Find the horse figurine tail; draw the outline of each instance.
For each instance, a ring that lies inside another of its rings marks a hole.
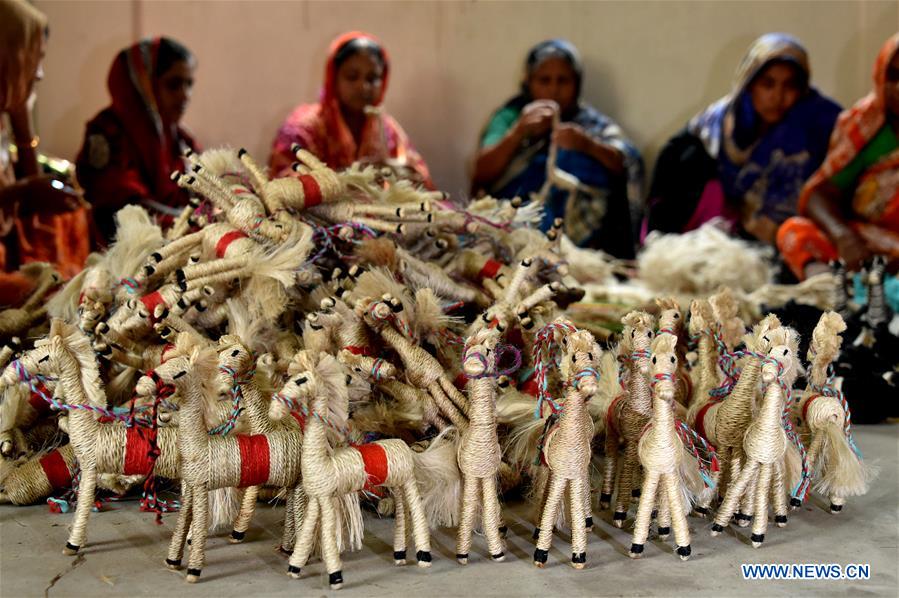
[[[457,462],[457,453],[461,438],[456,428],[448,427],[432,440],[425,450],[413,454],[415,476],[419,486],[423,508],[430,526],[449,527],[456,527],[459,521],[462,485],[461,475]]]

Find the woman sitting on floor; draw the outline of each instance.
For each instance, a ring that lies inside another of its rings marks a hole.
[[[799,202],[800,216],[786,221],[778,232],[777,244],[785,260],[799,278],[819,272],[831,260],[842,258],[850,270],[856,270],[874,253],[888,256],[888,269],[894,272],[899,266],[899,34],[894,34],[882,47],[874,66],[874,90],[840,115],[824,162],[805,187]]]
[[[540,228],[547,231],[555,218],[565,217],[565,231],[577,245],[599,248],[621,258],[633,257],[632,215],[641,213],[643,168],[640,154],[625,136],[617,124],[580,99],[583,80],[583,67],[576,49],[568,41],[556,39],[543,42],[532,48],[527,55],[524,79],[519,93],[493,113],[481,135],[473,179],[473,192],[485,192],[500,198],[519,196],[526,200],[543,189],[544,215]],[[553,167],[553,157],[555,168],[576,177],[582,189],[571,195],[551,186],[545,187],[548,166]]]
[[[377,39],[367,33],[352,31],[339,36],[331,44],[325,71],[324,86],[319,103],[299,105],[287,118],[277,133],[269,163],[273,176],[289,173],[292,163],[296,161],[292,146],[298,144],[315,155],[333,169],[345,169],[357,161],[390,166],[403,176],[433,188],[427,165],[397,121],[380,108],[387,89],[390,62],[386,51]]]
[[[114,60],[108,76],[108,86],[112,102],[87,124],[84,142],[77,159],[77,176],[94,208],[96,221],[101,234],[109,241],[115,234],[114,214],[127,204],[138,203],[154,215],[165,229],[188,203],[188,195],[170,179],[171,172],[185,169],[184,153],[187,149],[198,150],[198,145],[180,124],[191,97],[196,62],[190,51],[177,41],[163,37],[144,40],[121,51]]]
[[[768,244],[773,244],[778,226],[795,213],[801,187],[824,159],[830,134],[840,109],[836,103],[811,87],[808,54],[797,39],[784,34],[765,34],[754,42],[738,68],[733,91],[710,106],[691,120],[686,129],[667,142],[657,161],[648,201],[647,231],[686,232],[715,217],[723,217],[740,232]]]
[[[23,0],[0,0],[0,307],[19,304],[33,286],[33,280],[16,271],[20,266],[32,262],[49,262],[66,278],[80,271],[89,252],[89,217],[78,196],[70,187],[41,173],[37,158],[38,137],[32,131],[32,107],[35,100],[35,85],[43,76],[42,64],[48,35],[46,16]],[[17,145],[15,155],[9,151],[11,140]]]

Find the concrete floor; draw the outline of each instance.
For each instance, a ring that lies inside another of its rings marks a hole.
[[[439,530],[432,535],[433,564],[430,569],[392,566],[392,520],[380,520],[367,512],[365,549],[344,556],[344,589],[330,592],[320,561],[314,560],[304,570],[304,579],[294,581],[286,576],[286,560],[275,552],[283,509],[261,505],[243,545],[228,545],[224,533],[210,538],[206,565],[199,585],[186,585],[182,573],[168,571],[162,564],[175,515],[165,516],[165,525],[156,526],[151,515],[138,512],[136,502],[114,503],[110,511],[92,515],[88,546],[75,558],[61,555],[72,515],[50,515],[46,506],[0,507],[0,597],[7,598],[22,596],[319,596],[323,594],[349,596],[453,596],[710,595],[794,596],[799,595],[896,596],[899,564],[899,478],[899,426],[856,427],[858,443],[868,459],[879,462],[882,474],[868,495],[849,502],[841,515],[829,515],[826,502],[813,495],[799,514],[794,511],[785,530],[771,526],[762,549],[751,548],[748,529],[729,530],[719,538],[710,538],[706,521],[691,518],[693,557],[687,562],[679,561],[673,551],[673,541],[650,541],[641,561],[627,559],[631,533],[613,527],[607,514],[596,518],[597,525],[589,538],[587,569],[575,572],[567,563],[570,556],[567,533],[557,535],[546,570],[532,566],[533,542],[524,504],[507,506],[505,512],[510,528],[505,563],[488,563],[484,538],[476,537],[469,566],[463,567],[454,562],[455,544],[452,530]],[[870,581],[743,581],[740,563],[870,563]]]

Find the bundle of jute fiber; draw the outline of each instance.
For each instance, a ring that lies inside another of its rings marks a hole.
[[[764,251],[755,248],[746,242],[733,238],[709,223],[693,231],[682,234],[651,234],[647,239],[644,249],[638,256],[639,275],[654,292],[675,294],[708,295],[723,285],[749,293],[770,281],[771,275]]]
[[[793,414],[808,445],[808,466],[815,478],[815,490],[829,498],[831,514],[841,512],[847,497],[864,495],[877,474],[876,469],[866,463],[852,436],[850,410],[831,368],[838,354],[842,340],[840,333],[846,330],[845,322],[837,312],[825,312],[821,317],[813,333],[808,355],[811,364],[807,386],[799,400],[793,405]]]
[[[560,402],[543,393],[538,400],[538,412],[545,405],[558,417],[549,419],[543,436],[541,458],[549,470],[549,479],[542,501],[543,505],[539,528],[535,533],[537,540],[533,564],[542,568],[547,560],[555,523],[567,488],[569,497],[572,554],[571,565],[576,569],[583,569],[586,563],[587,527],[592,527],[589,467],[592,454],[593,423],[585,404],[597,390],[598,367],[601,351],[590,332],[576,330],[569,322],[560,318],[551,323],[545,331],[548,342],[558,342],[561,346],[559,375],[564,382],[564,396]],[[542,375],[546,375],[549,364],[542,360],[539,365]],[[562,338],[554,341],[556,333]]]

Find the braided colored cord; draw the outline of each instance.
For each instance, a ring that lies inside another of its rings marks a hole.
[[[373,361],[370,375],[372,379],[378,381],[382,379],[381,368],[387,363],[384,359],[378,358]]]
[[[535,411],[535,419],[541,419],[544,404],[548,404],[553,414],[561,413],[561,405],[550,396],[548,388],[548,371],[551,364],[556,366],[558,349],[553,343],[555,330],[572,333],[576,331],[572,325],[565,323],[550,322],[537,331],[534,347],[535,360],[534,358],[535,377],[538,388],[538,399]]]
[[[482,223],[497,229],[507,231],[511,230],[512,222],[504,222],[498,223],[478,215],[469,212],[454,205],[451,201],[438,201],[437,203],[440,207],[448,211],[464,214],[465,224],[467,225],[473,222]]]
[[[232,403],[232,410],[227,420],[209,431],[208,435],[217,435],[222,436],[231,432],[234,428],[240,416],[244,409],[241,405],[243,395],[242,390],[242,386],[250,382],[255,375],[255,370],[251,370],[246,373],[243,378],[238,379],[236,371],[230,367],[224,366],[220,366],[219,370],[223,373],[228,374],[232,379],[233,383],[230,392]]]
[[[28,384],[33,395],[38,396],[49,404],[52,409],[60,411],[64,410],[69,411],[75,410],[90,411],[110,420],[127,422],[129,420],[121,414],[111,410],[91,405],[71,404],[63,403],[47,393],[47,389],[42,382],[53,381],[56,379],[38,374],[30,374],[19,360],[14,360],[12,364],[19,378],[19,380]]]
[[[368,309],[370,317],[376,321],[389,322],[395,325],[401,329],[401,333],[408,338],[412,339],[413,337],[411,329],[408,323],[403,319],[398,317],[395,313],[391,311],[385,316],[378,316],[376,309],[377,303],[375,302],[370,305]]]
[[[708,488],[714,488],[715,484],[710,473],[718,472],[720,469],[717,453],[710,443],[684,421],[676,419],[675,424],[676,430],[684,445],[696,459],[699,465],[700,470],[700,474],[703,479],[704,485]],[[706,455],[706,458],[702,458],[696,444],[701,446]]]
[[[837,389],[835,382],[836,376],[832,364],[828,366],[828,377],[822,388],[815,385],[811,385],[812,389],[824,396],[832,397],[838,400],[844,412],[844,423],[843,428],[849,444],[853,451],[860,460],[864,457],[855,442],[851,432],[851,416],[849,404],[841,390]]]
[[[783,392],[785,400],[781,420],[783,428],[787,436],[796,447],[801,457],[801,478],[791,492],[791,497],[801,502],[805,499],[810,486],[811,476],[805,447],[792,425],[791,415],[793,399],[792,394],[792,389],[788,387],[782,376],[784,366],[774,358],[766,357],[762,360],[766,363],[777,364],[777,382]]]
[[[585,378],[590,377],[594,378],[598,382],[600,378],[600,374],[595,368],[591,367],[587,367],[578,371],[575,375],[573,379],[573,386],[576,390],[579,386],[579,382]]]
[[[274,393],[271,398],[285,405],[291,411],[299,413],[305,419],[312,417],[316,418],[327,427],[333,430],[349,441],[351,445],[358,445],[363,443],[361,438],[347,426],[341,427],[336,426],[327,418],[315,412],[310,411],[306,405],[294,399],[287,397],[280,393]]]
[[[669,334],[673,336],[678,336],[678,334],[673,328],[667,327],[666,327],[658,329],[658,334]]]
[[[488,377],[497,377],[512,374],[520,368],[522,363],[522,351],[512,345],[498,344],[494,352],[494,372],[490,373],[488,363],[486,356],[477,351],[464,351],[462,359],[463,362],[472,357],[478,360],[484,367],[484,373],[467,377],[477,379]],[[503,368],[500,367],[503,357],[511,353],[514,357],[513,365]]]
[[[139,282],[133,278],[129,277],[125,277],[118,282],[117,286],[125,287],[126,291],[130,294],[135,294],[140,290],[141,286]]]
[[[364,236],[374,238],[378,236],[377,232],[365,225],[352,222],[345,222],[325,227],[311,223],[307,223],[314,228],[312,238],[314,245],[321,247],[318,251],[306,260],[305,265],[313,264],[320,260],[330,248],[341,258],[347,258],[349,254],[345,254],[339,250],[334,240],[339,238],[339,234],[342,229],[350,228]],[[353,240],[353,244],[361,241]]]
[[[461,336],[457,335],[448,329],[447,328],[443,328],[438,331],[438,334],[450,345],[464,345],[464,340]]]
[[[145,374],[153,380],[156,386],[156,391],[152,405],[151,424],[150,428],[138,427],[138,433],[149,445],[148,458],[150,462],[150,468],[142,488],[142,493],[140,501],[140,511],[155,513],[155,521],[158,526],[162,524],[162,513],[177,511],[180,507],[180,502],[176,500],[168,501],[159,498],[157,488],[155,472],[155,466],[161,452],[157,443],[158,427],[158,407],[175,393],[174,385],[167,384],[151,369]],[[132,399],[132,409],[134,405],[134,399]]]

